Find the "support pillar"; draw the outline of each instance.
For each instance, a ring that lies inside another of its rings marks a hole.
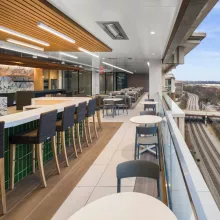
[[[100,94],[100,75],[99,71],[101,62],[100,63],[100,58],[92,57],[92,66],[98,69],[92,69],[92,95]]]
[[[160,98],[162,95],[162,64],[161,60],[150,60],[149,73],[149,92],[150,98],[157,99],[159,94]]]

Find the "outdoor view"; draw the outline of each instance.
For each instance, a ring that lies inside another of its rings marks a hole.
[[[219,208],[220,208],[220,3],[219,1],[215,7],[198,28],[196,32],[204,32],[207,34],[205,38],[190,54],[185,57],[185,64],[176,68],[173,72],[175,76],[176,97],[175,98],[180,107],[184,110],[186,115],[185,134],[186,141],[195,160]]]

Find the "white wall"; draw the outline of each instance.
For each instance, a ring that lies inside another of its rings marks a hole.
[[[92,71],[92,95],[95,95],[100,93],[100,73],[94,69]],[[98,68],[99,70],[100,66],[100,58],[92,57],[92,66]]]
[[[149,92],[150,98],[156,98],[157,96],[158,91],[161,97],[162,93],[162,64],[161,60],[150,60],[149,63],[150,63],[149,70]]]

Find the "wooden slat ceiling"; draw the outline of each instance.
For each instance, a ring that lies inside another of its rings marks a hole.
[[[79,47],[84,48],[92,52],[112,52],[111,48],[110,48],[87,31],[45,0],[0,0],[0,25],[1,25],[14,30],[38,39],[48,42],[50,45],[49,47],[43,46],[46,51],[68,51],[77,52]],[[66,35],[77,42],[74,44],[70,43],[48,32],[37,27],[37,22],[41,22],[50,27]],[[0,31],[0,40],[4,41],[8,38],[12,38],[18,40],[31,44],[42,47],[42,45],[28,41]]]
[[[28,67],[39,68],[48,69],[65,70],[80,70],[83,68],[79,68],[68,65],[64,65],[56,63],[49,62],[36,59],[29,58],[23,57],[13,56],[5,54],[0,54],[0,63],[3,64],[8,65],[12,65]]]

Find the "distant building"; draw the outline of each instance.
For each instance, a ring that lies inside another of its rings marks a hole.
[[[168,92],[173,100],[175,99],[175,88],[176,90],[175,85],[175,76],[170,72],[171,73],[167,73],[165,76],[165,84],[167,92]]]
[[[175,88],[176,88],[175,92],[176,96],[180,96],[179,97],[183,95],[183,88],[184,82],[182,81],[177,80],[179,81],[177,81],[176,79],[175,84]]]

